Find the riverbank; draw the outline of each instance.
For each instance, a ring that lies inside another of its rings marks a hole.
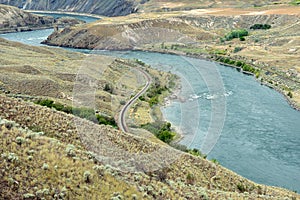
[[[103,16],[95,14],[82,13],[76,12],[72,12],[56,11],[52,11],[36,10],[24,10],[24,11],[36,14],[46,13],[49,14],[63,14],[72,15],[83,16],[97,18],[99,19],[104,18],[108,18],[105,16]]]
[[[286,100],[290,106],[294,109],[298,111],[300,111],[300,104],[295,101],[287,95],[286,91],[281,88],[280,87],[273,84],[270,84],[267,76],[263,76],[266,80],[259,79],[259,77],[256,77],[255,73],[244,71],[243,68],[238,66],[229,64],[227,63],[221,62],[217,60],[215,55],[205,54],[190,54],[180,51],[171,50],[165,49],[153,49],[139,48],[134,49],[138,51],[148,52],[152,52],[166,54],[176,55],[180,56],[184,56],[192,58],[201,59],[209,61],[228,67],[236,68],[237,69],[242,73],[249,75],[254,76],[256,80],[260,82],[261,84],[273,89],[283,95]],[[268,71],[262,69],[258,66],[253,65],[255,66],[254,67],[262,71],[261,75],[262,74],[264,74],[268,72]]]
[[[36,30],[47,29],[57,27],[63,27],[75,25],[84,23],[82,20],[74,18],[63,17],[58,19],[53,18],[55,17],[47,16],[41,16],[26,12],[15,7],[3,5],[4,4],[0,4],[0,11],[1,9],[0,16],[1,20],[0,27],[0,34],[15,32],[31,31]]]
[[[45,26],[43,27],[20,27],[12,29],[3,29],[1,30],[0,28],[0,34],[15,33],[19,32],[32,31],[41,30],[50,29],[54,29],[54,27],[52,26]]]

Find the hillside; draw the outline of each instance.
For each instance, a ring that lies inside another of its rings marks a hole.
[[[0,46],[2,50],[0,62],[0,88],[3,93],[14,96],[33,101],[40,99],[51,99],[55,101],[69,106],[73,105],[78,107],[87,106],[97,110],[102,113],[113,117],[121,106],[121,101],[127,101],[131,94],[139,89],[144,84],[144,80],[137,77],[141,74],[133,68],[139,66],[133,61],[127,61],[105,56],[89,56],[77,53],[73,53],[59,49],[39,47],[33,47],[14,42],[10,42],[0,38]],[[169,75],[165,73],[159,73],[154,70],[148,69],[151,75],[167,80]],[[96,83],[95,88],[88,88],[87,84],[90,80]],[[89,97],[95,101],[90,105]],[[96,93],[89,93],[92,89]]]
[[[46,28],[53,28],[53,26],[60,26],[73,25],[83,23],[82,21],[76,19],[70,18],[66,18],[66,17],[58,19],[54,19],[53,17],[41,16],[36,15],[26,12],[23,11],[15,7],[3,5],[4,4],[0,4],[0,33],[12,32],[21,31],[25,31]]]
[[[122,199],[132,198],[137,200],[142,195],[144,199],[164,199],[168,198],[175,199],[226,199],[230,198],[235,199],[247,198],[258,199],[298,199],[299,195],[283,189],[256,184],[214,163],[192,155],[180,152],[157,141],[150,141],[132,134],[120,132],[108,126],[100,126],[85,120],[73,116],[16,99],[10,98],[0,95],[1,111],[1,142],[3,147],[0,151],[1,155],[1,167],[7,169],[1,172],[1,197],[19,199],[23,197],[38,197],[42,196],[46,198],[59,196],[64,199],[72,198],[81,196],[85,198],[104,198],[118,196]],[[130,157],[135,158],[136,163],[130,163]],[[170,159],[169,164],[165,166],[167,159],[166,155]],[[138,157],[133,156],[138,153]],[[12,121],[3,120],[4,118]]]
[[[104,56],[89,56],[64,50],[41,47],[33,47],[1,39],[0,80],[1,89],[0,100],[0,143],[2,147],[0,151],[0,169],[5,169],[0,171],[0,198],[7,199],[33,199],[50,198],[71,199],[78,198],[89,199],[180,199],[241,199],[245,198],[256,199],[295,199],[300,198],[296,193],[283,189],[256,184],[213,162],[175,149],[163,143],[154,137],[145,137],[140,129],[135,129],[134,134],[121,132],[111,126],[99,125],[82,118],[32,103],[36,98],[50,98],[62,103],[70,105],[73,100],[69,97],[83,96],[89,100],[89,90],[81,91],[72,96],[74,81],[76,80],[75,89],[88,89],[87,85],[98,83],[95,101],[100,104],[93,109],[102,109],[101,112],[111,113],[111,109],[121,107],[119,100],[115,105],[113,100],[106,99],[104,95],[115,99],[122,98],[126,101],[135,89],[139,89],[145,81],[138,79],[134,68],[139,66],[133,61],[121,60]],[[148,70],[152,76],[166,80],[170,75]],[[117,86],[113,92],[103,90],[107,82]],[[90,101],[83,101],[83,106],[93,106]],[[124,79],[115,79],[125,73]]]
[[[300,69],[298,61],[299,55],[299,45],[300,37],[298,29],[300,12],[296,7],[281,7],[283,8],[262,9],[258,10],[254,9],[221,9],[182,11],[163,13],[156,13],[134,14],[129,16],[106,19],[90,24],[77,27],[68,28],[61,31],[55,32],[45,41],[46,44],[79,48],[119,50],[130,49],[141,49],[153,51],[176,53],[191,56],[199,56],[214,60],[220,61],[226,58],[234,60],[235,62],[240,61],[261,71],[258,76],[263,83],[275,88],[286,95],[292,93],[292,97],[286,97],[296,108],[300,108],[300,90],[299,85]],[[232,30],[246,29],[248,35],[241,40],[232,38],[227,40],[224,39]],[[263,30],[259,29],[250,29],[254,24],[268,24],[271,28]]]
[[[32,10],[64,11],[73,12],[89,13],[107,16],[121,16],[126,15],[137,12],[164,12],[184,10],[200,9],[209,8],[250,8],[254,7],[257,8],[269,6],[278,6],[287,5],[294,1],[290,0],[260,0],[262,1],[254,0],[246,1],[234,0],[230,0],[214,1],[204,0],[195,2],[194,0],[186,0],[182,1],[178,0],[162,0],[113,0],[109,1],[103,0],[85,0],[81,1],[71,0],[51,1],[33,0],[25,0],[21,1],[15,0],[0,0],[0,3],[15,6],[23,9]]]

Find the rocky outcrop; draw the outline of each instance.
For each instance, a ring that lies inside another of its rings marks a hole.
[[[66,17],[55,19],[53,17],[47,16],[40,16],[26,12],[14,7],[10,6],[2,5],[0,3],[0,33],[3,33],[19,31],[27,31],[36,29],[49,28],[53,27],[54,26],[60,26],[73,25],[81,23],[83,23],[83,21],[72,18]]]
[[[136,12],[137,10],[136,6],[135,1],[131,0],[79,0],[81,1],[75,0],[54,0],[50,1],[42,0],[0,0],[0,4],[6,4],[18,7],[23,9],[30,10],[38,10],[59,11],[78,12],[95,14],[109,16],[118,16],[125,15]]]

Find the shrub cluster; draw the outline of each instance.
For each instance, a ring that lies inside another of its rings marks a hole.
[[[271,25],[267,24],[255,24],[253,25],[249,28],[255,30],[259,29],[263,29],[264,30],[272,28],[271,27]]]
[[[237,29],[239,30],[234,30],[229,33],[225,35],[225,40],[228,41],[229,41],[235,38],[240,38],[240,40],[244,40],[245,35],[246,36],[248,36],[249,33],[248,32],[246,29]]]
[[[149,103],[150,107],[151,107],[159,103],[159,94],[160,96],[163,92],[168,90],[168,89],[165,85],[164,87],[162,86],[158,83],[154,85],[148,90],[148,91],[146,95],[147,97],[147,101],[146,99],[144,96],[141,96],[139,99],[142,101],[146,101]]]
[[[174,138],[176,134],[171,130],[171,123],[167,122],[161,122],[161,121],[159,122],[149,123],[142,125],[142,129],[143,128],[154,134],[155,136],[161,140],[166,143],[170,143]]]
[[[244,72],[245,71],[250,72],[257,75],[259,72],[259,70],[252,66],[241,61],[231,60],[230,58],[226,57],[220,57],[216,60],[222,63],[226,63],[227,64],[236,66],[242,68]]]
[[[143,66],[147,66],[145,65],[147,64],[142,61],[138,59],[135,59],[135,62],[140,65]]]
[[[59,111],[66,112],[64,113],[72,114],[81,118],[83,118],[94,122],[95,123],[103,124],[106,125],[110,125],[114,127],[117,127],[117,123],[115,121],[113,117],[106,116],[97,114],[96,116],[95,113],[94,109],[82,107],[80,108],[68,106],[62,105],[64,104],[57,103],[52,100],[46,99],[42,99],[44,100],[39,100],[35,102],[37,104],[48,107],[49,108],[53,108]]]

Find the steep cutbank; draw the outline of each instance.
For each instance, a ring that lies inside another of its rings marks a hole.
[[[54,17],[44,16],[40,16],[23,11],[15,7],[9,6],[4,5],[0,4],[0,33],[17,32],[34,30],[47,28],[51,28],[55,26],[63,27],[69,25],[74,25],[84,23],[83,21],[74,18],[64,17],[57,19],[52,18]]]
[[[113,0],[109,1],[103,0],[97,1],[99,0],[84,0],[80,1],[74,0],[50,1],[52,2],[47,1],[33,0],[20,1],[14,0],[13,1],[9,0],[0,0],[0,3],[15,6],[27,10],[37,10],[60,11],[73,12],[88,13],[109,16],[120,16],[125,15],[136,12],[137,10],[135,1],[127,0]]]
[[[183,43],[193,42],[191,38],[187,37],[189,35],[196,35],[198,32],[202,38],[211,39],[212,35],[210,33],[191,26],[183,21],[174,19],[160,19],[138,20],[131,22],[109,23],[109,19],[105,23],[100,22],[94,23],[84,26],[78,27],[70,27],[63,30],[57,31],[50,35],[43,43],[45,44],[66,47],[90,49],[111,50],[129,50],[149,44],[155,44],[165,42],[172,42],[177,41]]]
[[[176,1],[172,0],[163,0],[165,1],[157,0],[109,0],[111,1],[103,0],[83,0],[81,1],[71,0],[49,1],[37,0],[0,0],[0,3],[15,6],[27,10],[36,10],[59,11],[75,12],[96,14],[100,15],[109,16],[122,16],[137,12],[159,12],[182,11],[197,9],[202,9],[221,8],[222,10],[225,8],[254,8],[257,10],[261,8],[270,7],[278,7],[284,5],[290,5],[293,0],[277,0],[276,2],[269,0],[263,0],[259,1],[255,0],[242,1],[238,0],[222,0],[217,2],[208,0],[197,1],[193,0]]]

